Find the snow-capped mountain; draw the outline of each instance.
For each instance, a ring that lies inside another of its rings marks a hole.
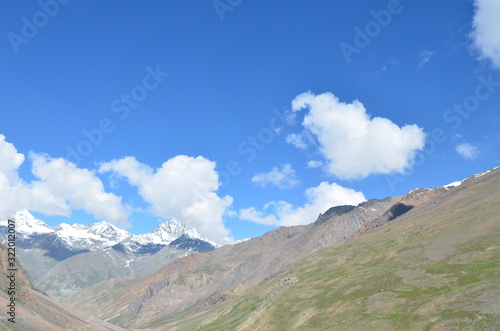
[[[135,241],[141,244],[146,244],[150,243],[157,244],[169,244],[173,241],[178,238],[182,235],[186,235],[193,239],[207,240],[202,238],[200,234],[195,230],[185,225],[174,219],[163,222],[154,229],[154,230],[149,233],[138,235],[132,235],[131,240]]]
[[[28,210],[24,209],[18,211],[14,214],[12,219],[16,220],[16,232],[21,233],[27,236],[34,234],[40,234],[51,233],[55,231],[42,221],[37,219],[30,214]]]
[[[76,223],[71,225],[64,223],[58,225],[52,228],[58,236],[70,246],[75,248],[82,249],[95,250],[113,246],[132,235],[126,231],[115,226],[105,221],[100,222],[88,225],[84,225]]]
[[[169,220],[160,224],[150,233],[135,235],[104,221],[87,225],[62,223],[51,228],[41,220],[37,219],[26,210],[20,210],[10,218],[16,222],[16,251],[31,279],[45,291],[58,299],[64,299],[81,289],[107,279],[142,274],[157,270],[164,264],[192,253],[213,251],[215,246],[203,239],[197,231],[175,220]],[[8,230],[7,223],[5,219],[0,225],[0,232],[5,237]]]
[[[26,247],[41,248],[45,247],[51,251],[65,251],[64,256],[57,256],[58,260],[63,259],[70,255],[78,254],[83,251],[96,251],[109,247],[113,247],[119,244],[123,244],[127,251],[136,253],[140,251],[143,254],[153,254],[169,244],[181,236],[186,236],[194,240],[208,242],[195,230],[175,220],[168,220],[159,225],[152,231],[146,234],[134,235],[105,221],[87,225],[62,223],[54,227],[50,227],[42,221],[30,214],[28,210],[24,209],[15,213],[12,218],[16,223],[16,231],[21,241],[21,245]],[[5,233],[6,228],[4,224],[0,224],[0,231]],[[200,243],[196,242],[193,248],[200,247]],[[68,253],[69,250],[74,254]]]
[[[204,252],[214,250],[216,246],[201,236],[198,231],[187,226],[174,219],[163,222],[152,231],[146,234],[132,235],[114,246],[113,249],[124,253],[143,254],[154,254],[164,247],[168,245],[184,249],[192,250],[198,252]],[[177,245],[182,241],[183,245],[179,246]]]

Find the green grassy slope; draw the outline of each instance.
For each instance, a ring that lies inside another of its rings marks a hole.
[[[417,211],[406,215],[372,232],[354,239],[347,243],[326,249],[280,275],[258,286],[252,290],[208,312],[188,318],[167,327],[182,330],[439,330],[500,330],[500,180],[498,174],[487,181],[459,190],[445,199],[433,202]]]

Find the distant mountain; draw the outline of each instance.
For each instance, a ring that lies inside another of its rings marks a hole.
[[[193,238],[187,234],[183,234],[169,244],[169,246],[176,247],[180,249],[190,249],[195,250],[198,252],[209,252],[214,250],[215,248],[213,245],[205,241],[201,240],[197,238]]]
[[[100,222],[88,225],[83,225],[76,223],[71,225],[64,223],[59,224],[53,228],[54,232],[69,246],[76,249],[93,251],[113,246],[131,236],[131,234],[126,231],[115,226],[105,221]]]
[[[36,234],[42,234],[53,233],[56,231],[50,227],[42,221],[35,218],[30,214],[28,210],[24,209],[18,211],[14,214],[13,218],[16,222],[16,232],[25,235],[23,236],[28,236]]]
[[[149,247],[155,247],[154,252],[149,249],[144,250],[153,253],[168,245],[173,241],[182,236],[191,238],[196,245],[190,248],[196,251],[197,240],[210,243],[200,235],[198,231],[187,226],[175,220],[168,220],[162,223],[149,233],[137,235],[132,234],[105,221],[87,225],[62,223],[51,228],[47,224],[31,215],[27,209],[16,212],[11,219],[16,220],[16,232],[19,236],[21,246],[28,249],[37,248],[45,249],[48,255],[58,260],[62,260],[79,253],[100,250],[123,243],[132,251],[140,251],[142,246]],[[1,223],[0,231],[4,236],[6,232],[6,223]],[[65,253],[56,253],[63,250]]]
[[[178,238],[182,235],[186,235],[193,239],[207,240],[202,238],[198,231],[187,226],[181,223],[174,219],[163,222],[155,228],[155,229],[148,233],[139,235],[133,235],[131,239],[132,240],[142,244],[152,243],[157,244],[163,244],[168,245],[174,240]]]
[[[214,245],[205,240],[197,231],[175,220],[166,220],[149,233],[134,235],[105,221],[86,225],[64,223],[51,227],[33,216],[26,210],[20,210],[13,215],[12,219],[16,222],[17,244],[19,255],[24,262],[24,266],[34,284],[55,298],[62,300],[83,288],[107,279],[142,274],[157,270],[171,260],[193,253],[210,251],[215,249]],[[1,222],[0,231],[4,238],[7,231],[6,222]]]
[[[146,234],[132,235],[114,246],[113,249],[126,253],[145,254],[153,254],[157,252],[167,245],[171,245],[175,241],[181,239],[185,244],[182,245],[182,249],[190,250],[198,252],[203,252],[210,251],[215,249],[215,245],[211,243],[200,235],[198,231],[187,226],[173,219],[164,222],[159,225],[152,231]],[[180,248],[176,243],[173,246]]]
[[[191,255],[173,261],[157,272],[136,277],[104,282],[78,292],[67,303],[103,319],[131,329],[226,330],[232,329],[253,330],[259,329],[310,330],[336,326],[340,329],[448,329],[465,328],[498,330],[499,325],[498,296],[500,292],[498,258],[500,200],[500,169],[494,169],[462,181],[457,185],[428,189],[416,189],[403,196],[369,200],[356,206],[335,207],[320,215],[314,223],[302,226],[282,227],[236,245],[226,245],[208,253]]]

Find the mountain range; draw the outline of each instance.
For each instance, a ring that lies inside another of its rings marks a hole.
[[[368,200],[356,206],[334,206],[321,214],[309,225],[282,227],[255,238],[203,252],[194,248],[211,244],[183,230],[175,231],[165,230],[165,236],[143,236],[143,240],[106,227],[102,222],[87,226],[72,226],[75,231],[66,230],[59,236],[59,227],[50,228],[32,219],[22,239],[40,248],[24,248],[23,266],[27,268],[44,254],[37,236],[49,235],[71,247],[73,255],[57,261],[53,256],[61,257],[52,251],[52,267],[47,268],[49,276],[37,275],[38,283],[29,288],[45,288],[47,293],[64,301],[64,308],[81,314],[88,325],[102,320],[102,330],[114,326],[129,330],[380,330],[496,330],[500,329],[500,195],[500,168],[496,168],[454,183],[433,189],[417,188],[402,196]],[[88,240],[95,240],[100,249],[91,250]],[[69,321],[57,322],[66,329]],[[107,244],[99,243],[101,236],[106,237]],[[76,235],[77,230],[86,232],[85,236]],[[153,245],[165,245],[159,250]],[[155,242],[152,237],[164,239]]]
[[[211,251],[216,247],[201,237],[198,232],[175,220],[169,220],[162,223],[149,233],[137,235],[129,233],[105,221],[86,225],[76,223],[71,225],[63,223],[51,228],[42,221],[34,217],[26,210],[20,210],[11,218],[16,222],[17,247],[19,256],[30,278],[34,284],[58,300],[64,299],[81,289],[104,280],[146,273],[156,270],[169,261],[193,253]],[[5,225],[0,225],[0,232],[5,236],[7,229]]]

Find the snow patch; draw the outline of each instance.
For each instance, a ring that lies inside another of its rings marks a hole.
[[[493,170],[497,168],[494,168],[494,169],[482,172],[482,173],[477,174],[472,177],[476,178],[481,177],[489,173]]]
[[[240,243],[245,242],[251,239],[252,238],[245,238],[238,240],[233,244],[237,244]]]
[[[444,188],[449,189],[447,188],[457,187],[461,185],[463,181],[458,181],[451,183],[447,185],[443,186]]]

